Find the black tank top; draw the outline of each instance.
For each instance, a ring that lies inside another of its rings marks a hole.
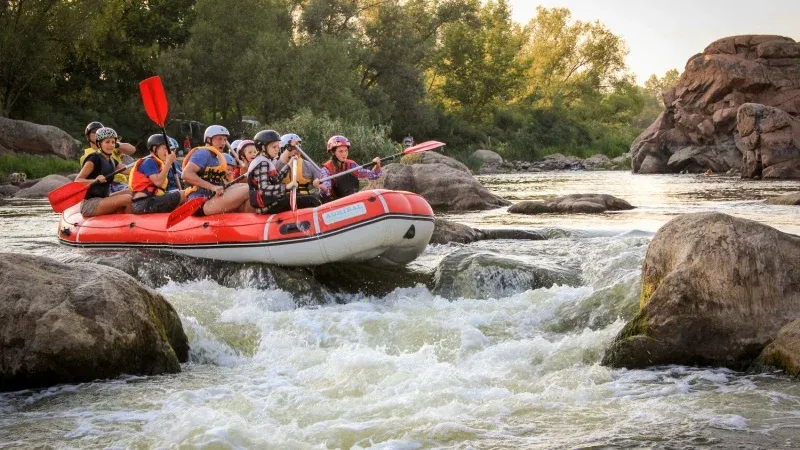
[[[108,197],[110,193],[110,184],[113,180],[108,176],[115,171],[116,163],[110,158],[106,158],[98,151],[88,156],[84,162],[85,163],[91,161],[93,164],[93,170],[87,177],[87,179],[94,179],[101,174],[107,177],[107,182],[103,183],[96,183],[90,186],[85,198],[94,198],[98,197],[103,198]]]

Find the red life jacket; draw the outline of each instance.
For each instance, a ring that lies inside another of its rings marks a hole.
[[[358,171],[355,171],[331,180],[331,190],[330,195],[332,199],[342,198],[355,193],[359,191],[359,186]],[[352,166],[357,166],[358,164],[353,161],[348,159],[343,162],[342,165],[345,169],[338,171],[336,170],[336,166],[332,160],[327,161],[323,166],[327,169],[330,174],[333,175],[339,172],[348,170]]]

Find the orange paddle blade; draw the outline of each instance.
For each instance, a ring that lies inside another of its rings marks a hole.
[[[168,229],[187,218],[193,215],[197,210],[201,208],[208,199],[204,197],[199,197],[188,201],[171,212],[167,219],[166,228]]]
[[[402,154],[405,155],[426,151],[432,150],[441,147],[445,146],[446,144],[442,142],[431,140],[432,141],[427,141],[414,146],[408,148],[403,151]]]
[[[71,182],[51,191],[48,195],[48,199],[54,212],[59,213],[63,212],[66,209],[82,201],[90,186],[90,185],[77,182]]]
[[[150,119],[164,129],[168,110],[168,104],[162,82],[159,76],[154,76],[142,81],[139,85],[144,107]]]

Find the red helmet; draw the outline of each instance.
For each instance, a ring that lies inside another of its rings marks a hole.
[[[351,146],[350,142],[345,136],[337,135],[330,138],[327,142],[327,152],[333,154],[336,149],[340,146],[345,146],[349,149]]]

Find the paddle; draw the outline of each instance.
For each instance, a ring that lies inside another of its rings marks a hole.
[[[392,160],[398,157],[421,152],[429,151],[446,145],[445,143],[437,141],[426,141],[415,146],[409,147],[402,152],[389,156],[380,159],[381,164],[387,161]],[[368,168],[372,167],[376,164],[374,161],[353,168],[346,171],[340,172],[320,179],[320,182],[328,181],[336,178],[359,170],[363,168]]]
[[[210,197],[199,197],[188,201],[171,212],[167,219],[166,228],[170,228],[187,218],[191,216],[205,204],[209,200],[217,194],[213,193]],[[231,181],[222,186],[225,190],[247,176],[250,172],[245,172]]]
[[[291,209],[295,217],[295,222],[297,222],[297,192],[298,188],[297,184],[298,160],[293,157],[291,170],[292,174],[292,180],[295,184],[295,186],[292,190],[290,194],[290,203]]]
[[[98,184],[97,179],[91,183],[87,184],[73,181],[51,191],[48,195],[48,199],[54,212],[59,213],[80,202],[84,199],[86,193],[92,185]],[[126,170],[135,164],[135,162],[131,164],[116,170],[105,177],[107,182],[111,182],[114,176]]]
[[[297,146],[298,150],[305,160],[312,164],[313,167],[318,171],[322,170],[321,169],[302,149],[300,146]]]
[[[145,109],[149,118],[158,125],[161,129],[165,144],[169,153],[173,152],[169,144],[169,139],[166,132],[165,127],[166,118],[168,113],[168,104],[162,82],[159,76],[153,76],[142,81],[139,85],[143,103]]]

